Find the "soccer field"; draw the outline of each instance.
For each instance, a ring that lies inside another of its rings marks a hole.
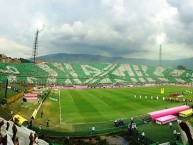
[[[36,122],[45,122],[48,117],[50,120],[50,128],[55,128],[55,129],[72,131],[84,129],[90,129],[90,126],[95,125],[100,129],[102,129],[105,127],[109,128],[114,126],[114,120],[118,118],[122,118],[126,124],[131,117],[135,117],[140,116],[152,111],[158,110],[175,106],[179,106],[183,104],[181,103],[167,101],[163,101],[163,97],[169,96],[170,93],[181,92],[188,90],[188,91],[192,91],[192,88],[173,86],[158,86],[154,87],[144,87],[126,88],[100,89],[64,90],[53,90],[43,104],[39,112],[44,111],[44,118],[37,117]],[[165,94],[161,95],[160,91],[161,87],[165,89]],[[151,96],[158,96],[160,100],[151,99]],[[193,96],[191,93],[184,96],[192,97]]]

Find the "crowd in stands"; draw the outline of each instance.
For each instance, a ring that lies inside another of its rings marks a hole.
[[[0,118],[0,144],[5,145],[37,145],[47,145],[49,144],[39,138],[38,140],[38,135],[33,131],[23,126],[17,126],[14,122],[10,121],[7,121],[2,118]]]
[[[12,82],[16,82],[32,84],[42,84],[49,83],[47,84],[70,85],[96,85],[101,84],[101,85],[121,83],[124,84],[138,84],[147,83],[147,85],[152,85],[157,83],[162,83],[185,84],[192,82],[191,77],[192,72],[188,70],[181,70],[168,68],[158,67],[154,67],[142,65],[118,64],[77,64],[55,63],[42,63],[38,64],[26,63],[17,64],[7,63],[0,63],[0,68],[1,66],[0,72],[4,75],[0,78],[0,82],[2,82],[8,78]],[[7,74],[11,74],[11,76],[7,76]],[[177,76],[173,74],[179,74]]]

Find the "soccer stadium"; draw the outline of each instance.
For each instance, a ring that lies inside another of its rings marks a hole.
[[[76,64],[54,63],[0,63],[0,68],[1,74],[0,78],[1,82],[1,117],[7,120],[11,120],[19,126],[24,126],[36,132],[39,138],[45,139],[51,137],[57,144],[56,138],[73,138],[73,141],[84,138],[96,138],[102,136],[116,134],[123,134],[128,139],[135,144],[152,144],[169,142],[171,144],[182,143],[181,136],[182,132],[179,128],[179,121],[188,121],[191,125],[192,107],[192,82],[191,77],[192,71],[181,70],[168,68],[147,66],[143,65],[115,64]],[[171,131],[168,124],[172,122],[172,126]],[[176,131],[175,139],[173,133],[174,128]],[[106,143],[103,139],[100,144]],[[18,116],[22,121],[18,122]],[[144,138],[142,132],[146,132]]]
[[[170,0],[57,0],[46,1],[30,0],[8,1],[1,1],[0,16],[0,97],[0,145],[193,145],[193,54],[193,35],[192,31],[193,27],[193,1],[189,0],[184,1]]]

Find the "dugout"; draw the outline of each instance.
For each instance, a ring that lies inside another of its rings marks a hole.
[[[14,115],[12,119],[13,119],[14,123],[18,125],[18,126],[22,126],[22,125],[26,127],[27,127],[29,123],[26,119],[21,116],[17,114],[15,115]]]

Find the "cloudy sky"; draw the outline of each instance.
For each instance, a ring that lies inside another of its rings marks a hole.
[[[94,54],[108,56],[119,56],[133,58],[140,58],[159,59],[159,45],[162,44],[162,49],[163,59],[175,59],[193,57],[193,0],[107,0],[19,0],[15,1],[11,0],[0,0],[0,53],[13,57],[31,58],[32,54],[33,45],[37,28],[40,30],[45,25],[44,30],[39,33],[39,37],[38,56],[55,53]]]

